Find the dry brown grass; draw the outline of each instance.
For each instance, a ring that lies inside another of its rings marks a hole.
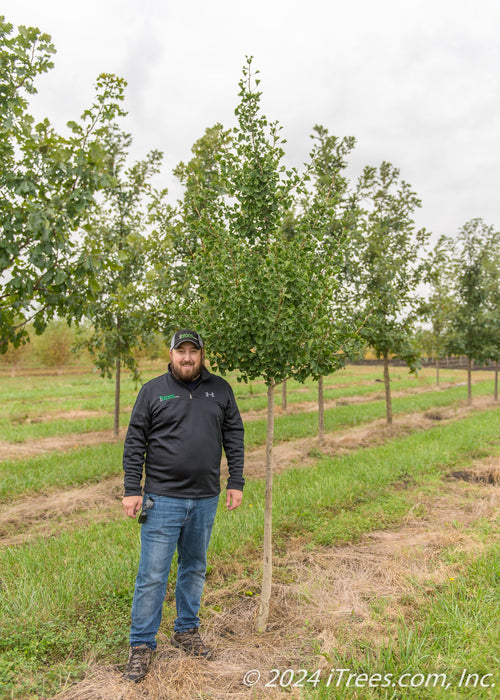
[[[115,477],[90,485],[66,489],[55,489],[32,496],[24,496],[14,503],[2,504],[0,508],[0,546],[11,546],[21,544],[34,537],[51,535],[55,529],[74,529],[89,523],[108,519],[116,514],[123,491],[122,479]]]
[[[466,470],[452,472],[449,476],[451,478],[460,479],[467,481],[479,483],[500,484],[500,465],[498,460],[495,456],[481,461],[480,464]]]
[[[286,555],[276,562],[277,581],[280,577],[288,582],[273,585],[270,623],[266,634],[253,631],[257,600],[244,594],[253,585],[243,577],[223,587],[218,579],[208,584],[204,600],[205,608],[211,611],[203,626],[204,637],[217,653],[215,661],[193,660],[169,646],[167,635],[159,635],[159,649],[154,658],[150,674],[140,684],[130,684],[121,678],[122,667],[94,665],[84,680],[62,693],[59,700],[181,700],[201,698],[216,700],[283,697],[283,692],[263,687],[271,669],[329,668],[328,655],[334,650],[354,657],[361,652],[359,644],[376,649],[395,638],[399,619],[404,618],[410,624],[433,591],[459,574],[457,565],[446,564],[442,554],[447,549],[478,555],[484,547],[471,526],[479,518],[493,519],[499,515],[499,486],[483,478],[473,482],[455,478],[445,481],[439,496],[431,498],[420,494],[401,527],[391,531],[370,532],[355,545],[309,549],[304,538],[292,541]],[[489,458],[474,464],[471,470],[478,475],[500,469],[500,459]],[[250,668],[262,671],[262,680],[251,690],[243,685],[243,676]],[[300,689],[292,689],[288,697],[300,697]]]
[[[0,441],[0,452],[2,461],[6,460],[23,459],[51,452],[65,452],[78,447],[78,448],[112,442],[123,441],[126,430],[122,428],[118,437],[115,437],[112,430],[83,432],[79,433],[70,433],[65,435],[34,439],[18,443],[12,443],[4,441]]]
[[[12,419],[12,422],[22,424],[34,424],[52,421],[59,419],[66,420],[77,420],[94,417],[99,417],[108,415],[107,413],[101,410],[77,409],[79,410],[59,410],[53,411],[49,414],[30,416],[23,416],[16,419]],[[58,399],[52,399],[55,401]]]

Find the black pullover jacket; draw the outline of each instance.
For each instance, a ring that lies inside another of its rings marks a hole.
[[[229,471],[227,489],[243,489],[244,435],[243,423],[231,387],[227,381],[211,373],[203,367],[199,384],[192,391],[170,371],[148,382],[141,388],[133,409],[124,445],[123,461],[125,496],[142,494],[141,481],[145,465],[144,492],[166,496],[188,498],[201,498],[215,496],[220,492],[220,465],[223,446],[226,455]]]

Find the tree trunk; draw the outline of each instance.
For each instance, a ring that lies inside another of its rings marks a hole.
[[[498,402],[498,374],[499,362],[500,361],[496,360],[495,367],[495,373],[494,394],[494,400]]]
[[[282,383],[282,399],[281,406],[283,411],[286,411],[287,407],[287,381],[285,378]]]
[[[472,391],[471,387],[472,381],[471,382],[472,372],[472,359],[468,356],[467,369],[467,404],[468,406],[472,405]]]
[[[114,425],[113,432],[115,437],[117,437],[119,433],[120,404],[120,386],[121,362],[119,356],[116,360],[115,385],[115,393],[114,416]]]
[[[439,386],[440,384],[440,365],[439,358],[440,357],[436,356],[436,386]]]
[[[320,377],[318,383],[318,442],[321,447],[324,443],[324,396],[323,377]]]
[[[389,367],[389,363],[388,352],[384,356],[384,381],[385,385],[386,407],[386,419],[388,425],[392,424],[392,405],[390,385]]]
[[[269,615],[269,607],[271,595],[272,577],[272,495],[273,461],[274,417],[274,389],[275,383],[272,379],[267,391],[267,426],[266,449],[266,474],[265,497],[264,536],[263,569],[262,588],[259,609],[256,622],[256,631],[261,632],[266,630],[267,623]]]

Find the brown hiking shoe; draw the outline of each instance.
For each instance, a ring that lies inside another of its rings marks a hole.
[[[134,647],[130,647],[128,661],[123,674],[123,677],[128,680],[137,682],[145,677],[149,669],[153,652],[153,650],[145,644]]]
[[[172,645],[183,650],[191,655],[208,659],[212,658],[212,651],[206,647],[201,638],[199,633],[198,628],[192,628],[182,632],[174,632],[171,641]]]

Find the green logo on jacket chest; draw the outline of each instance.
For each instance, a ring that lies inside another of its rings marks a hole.
[[[160,401],[166,401],[174,398],[178,398],[178,396],[171,394],[169,395],[163,395],[159,396]]]

